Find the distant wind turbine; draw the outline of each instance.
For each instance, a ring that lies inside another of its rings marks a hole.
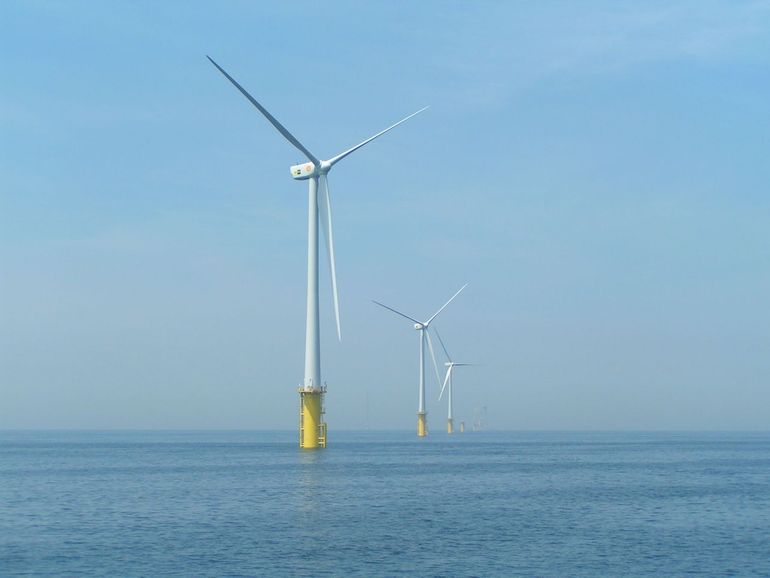
[[[350,154],[429,107],[423,108],[350,148],[326,160],[321,160],[313,154],[216,62],[207,56],[210,61],[265,117],[289,142],[307,157],[308,162],[289,167],[291,175],[295,180],[309,180],[308,207],[307,317],[306,322],[305,363],[304,381],[299,390],[301,403],[300,426],[300,447],[311,449],[326,447],[326,424],[322,422],[323,398],[326,388],[321,379],[320,363],[318,237],[319,209],[320,205],[320,223],[324,234],[329,262],[335,316],[338,339],[342,340],[341,333],[330,198],[327,176],[332,167]],[[318,195],[319,181],[322,189],[322,194]]]
[[[440,379],[431,338],[428,329],[432,321],[469,285],[466,283],[435,313],[426,321],[420,321],[386,305],[377,301],[372,302],[399,315],[413,322],[415,330],[419,332],[420,347],[419,352],[419,378],[418,401],[418,426],[417,431],[419,437],[424,437],[427,433],[427,414],[425,408],[425,374],[424,353],[426,337],[438,382]]]
[[[439,397],[440,401],[447,386],[448,386],[448,408],[447,431],[448,435],[453,433],[453,395],[452,374],[454,367],[477,365],[472,363],[466,363],[454,362],[451,358],[435,326],[433,329],[448,360],[445,364],[447,369],[441,391]]]

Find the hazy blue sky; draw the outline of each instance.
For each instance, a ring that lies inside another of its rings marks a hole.
[[[336,343],[326,269],[322,270],[322,364],[330,428],[361,428],[376,428],[415,427],[417,338],[409,323],[371,304],[376,298],[418,317],[428,316],[465,281],[472,284],[436,321],[454,358],[484,364],[456,374],[456,417],[471,419],[474,406],[488,405],[490,426],[520,429],[770,429],[770,2],[527,2],[315,3],[65,2],[3,1],[0,11],[0,428],[74,427],[79,428],[294,428],[303,369],[307,185],[290,180],[288,166],[302,159],[204,58],[213,56],[316,154],[325,159],[427,103],[431,109],[342,162],[331,175],[344,342]],[[446,410],[429,382],[429,426],[441,431]]]

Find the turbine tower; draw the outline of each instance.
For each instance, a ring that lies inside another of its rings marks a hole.
[[[326,391],[326,385],[321,379],[320,363],[318,237],[319,216],[326,243],[326,248],[329,261],[333,300],[338,339],[341,340],[341,334],[330,199],[327,175],[334,165],[355,151],[429,107],[423,108],[356,145],[326,160],[321,160],[314,155],[217,63],[207,55],[208,60],[240,91],[291,144],[304,154],[308,162],[290,166],[290,175],[296,180],[309,180],[308,203],[308,246],[305,360],[304,381],[299,388],[300,402],[300,447],[308,449],[326,447],[326,424],[322,422],[323,406],[323,396]]]
[[[377,301],[373,302],[413,322],[415,330],[419,332],[419,374],[418,397],[418,415],[417,434],[420,438],[427,435],[427,413],[425,409],[425,368],[424,359],[425,341],[427,340],[436,375],[438,382],[440,379],[431,338],[428,329],[431,323],[455,298],[459,293],[463,291],[468,284],[466,283],[435,313],[426,321],[420,321],[386,305]]]
[[[448,384],[448,408],[447,431],[448,434],[452,434],[454,430],[453,427],[453,395],[452,372],[455,367],[462,366],[470,366],[475,364],[454,362],[451,358],[435,326],[433,329],[448,360],[445,364],[447,368],[445,377],[439,397],[440,401]],[[461,427],[461,433],[464,428]]]

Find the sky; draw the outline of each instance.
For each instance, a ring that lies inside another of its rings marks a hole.
[[[410,323],[372,304],[374,298],[417,318],[427,318],[466,281],[470,286],[434,321],[454,360],[479,363],[455,373],[455,417],[470,422],[476,408],[487,407],[489,428],[525,430],[765,430],[770,428],[770,162],[770,1],[382,2],[106,2],[8,1],[0,9],[0,428],[141,428],[294,429],[298,421],[298,386],[303,378],[307,204],[306,183],[291,180],[287,167],[304,159],[204,58],[212,56],[318,157],[328,158],[427,104],[426,111],[342,161],[330,175],[343,339],[337,342],[326,264],[321,267],[322,372],[330,437],[335,429],[412,429],[416,427],[418,338]],[[428,372],[428,428],[442,432],[447,410]]]

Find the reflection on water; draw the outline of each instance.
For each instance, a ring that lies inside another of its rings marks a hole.
[[[328,450],[323,449],[321,450],[299,450],[297,453],[297,460],[299,465],[298,484],[298,510],[304,514],[318,513],[320,511],[321,491],[321,480],[323,464],[325,455]]]

